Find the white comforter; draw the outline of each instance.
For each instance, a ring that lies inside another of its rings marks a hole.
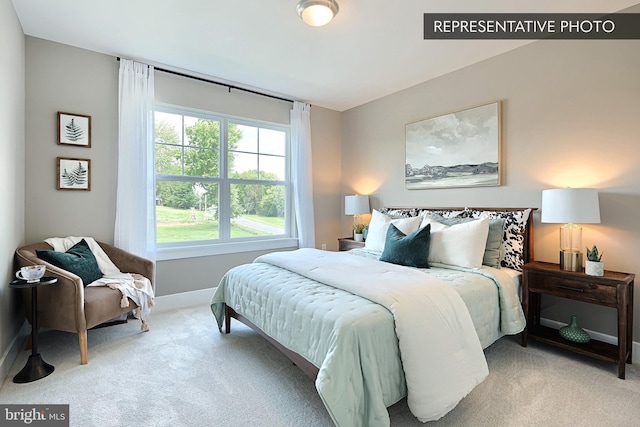
[[[311,249],[301,249],[296,251],[267,254],[257,259],[281,267],[317,281],[354,293],[386,307],[393,314],[407,386],[407,400],[412,413],[422,422],[439,419],[452,409],[478,384],[488,375],[488,369],[481,346],[468,311],[459,294],[443,281],[418,270],[349,255],[344,252],[330,252]]]

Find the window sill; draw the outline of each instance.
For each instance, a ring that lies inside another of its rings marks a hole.
[[[219,255],[226,254],[270,250],[276,250],[294,248],[298,248],[298,239],[294,238],[282,238],[280,239],[270,239],[266,240],[211,244],[198,245],[192,244],[188,246],[184,246],[167,248],[157,248],[156,257],[157,261],[180,259]]]

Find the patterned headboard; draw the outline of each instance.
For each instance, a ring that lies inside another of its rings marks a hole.
[[[521,271],[523,264],[534,260],[533,237],[533,221],[530,214],[538,208],[497,208],[475,207],[386,207],[380,211],[392,217],[411,217],[431,213],[448,218],[479,218],[484,217],[505,219],[503,242],[505,254],[501,265]]]

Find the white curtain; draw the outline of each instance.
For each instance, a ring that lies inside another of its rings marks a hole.
[[[154,67],[121,58],[119,74],[119,125],[117,190],[114,241],[116,246],[140,256],[155,260],[155,190],[153,128]]]
[[[303,248],[310,247],[315,247],[315,237],[312,176],[312,156],[310,122],[310,105],[295,101],[291,113],[291,136],[293,171],[292,175],[295,211],[299,242],[299,247]]]

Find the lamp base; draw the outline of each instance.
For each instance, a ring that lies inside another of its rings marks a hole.
[[[576,251],[560,251],[560,269],[565,271],[569,271],[576,272],[582,271],[582,260],[583,256],[582,252]]]

